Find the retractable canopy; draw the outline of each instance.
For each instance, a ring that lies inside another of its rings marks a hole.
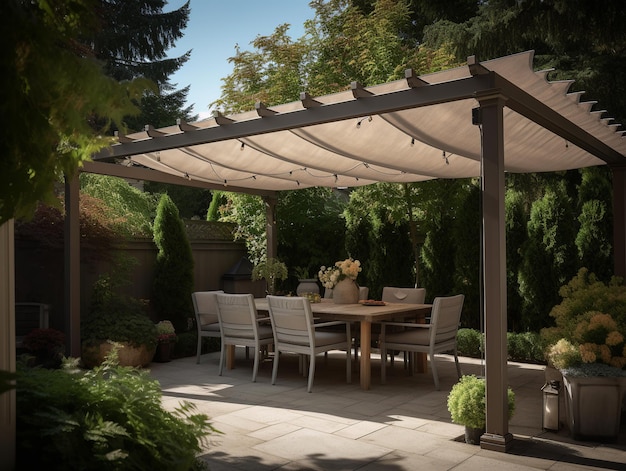
[[[476,177],[480,175],[481,155],[480,114],[472,111],[478,104],[477,97],[497,93],[504,97],[504,164],[507,172],[542,172],[566,170],[609,163],[623,165],[626,147],[619,125],[602,116],[606,111],[591,111],[595,101],[581,102],[582,92],[568,93],[572,81],[548,82],[547,71],[533,72],[533,50],[480,63],[469,57],[467,66],[419,76],[407,69],[406,79],[367,88],[352,82],[350,91],[319,97],[311,97],[303,93],[300,101],[268,108],[259,102],[256,110],[227,117],[219,114],[210,119],[157,129],[148,125],[144,131],[119,138],[119,142],[94,157],[94,162],[113,162],[147,168],[211,188],[259,193],[317,186],[352,187],[378,182],[415,182],[438,178]]]

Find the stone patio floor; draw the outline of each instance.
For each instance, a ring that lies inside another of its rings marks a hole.
[[[373,355],[372,388],[366,392],[359,387],[357,364],[353,362],[352,384],[345,383],[345,353],[332,351],[327,359],[318,356],[313,392],[306,393],[306,378],[299,374],[297,356],[282,355],[276,385],[271,385],[272,356],[261,363],[256,383],[251,383],[252,361],[246,360],[243,348],[237,348],[236,369],[225,370],[223,376],[218,376],[219,353],[204,354],[199,365],[193,357],[149,365],[150,373],[162,386],[164,407],[174,409],[182,400],[194,403],[199,411],[208,415],[213,426],[222,433],[211,435],[202,455],[211,471],[236,470],[356,470],[365,471],[436,470],[480,471],[501,470],[626,470],[626,419],[622,419],[621,433],[615,442],[573,441],[564,425],[558,433],[542,430],[542,387],[545,381],[544,366],[510,362],[508,369],[509,384],[516,394],[516,412],[508,427],[515,439],[508,453],[483,450],[478,446],[464,443],[464,427],[451,422],[446,404],[447,396],[456,379],[453,357],[445,355],[438,356],[441,390],[436,392],[431,373],[408,376],[399,355],[385,385],[379,384],[380,357]],[[483,371],[480,360],[460,357],[462,373],[482,375]]]

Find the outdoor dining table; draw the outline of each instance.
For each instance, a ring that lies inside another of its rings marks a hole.
[[[318,303],[311,303],[312,312],[319,321],[343,321],[360,323],[360,384],[362,389],[369,390],[371,385],[371,329],[372,323],[399,318],[406,319],[414,319],[418,322],[425,322],[425,318],[431,313],[432,304],[419,304],[387,303],[383,305],[367,305],[362,303],[354,304],[336,304],[330,299],[323,299]],[[268,312],[268,301],[264,298],[256,298],[255,303],[257,310],[260,314]],[[426,372],[426,355],[421,353],[416,361],[416,371],[421,372]]]

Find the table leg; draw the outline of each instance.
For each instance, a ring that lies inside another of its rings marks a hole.
[[[371,383],[371,322],[363,320],[362,319],[360,328],[361,330],[360,346],[361,350],[360,365],[360,380],[361,388],[369,391]]]
[[[235,360],[235,345],[226,345],[226,365],[227,369],[232,369],[234,368]]]

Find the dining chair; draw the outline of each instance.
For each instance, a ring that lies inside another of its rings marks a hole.
[[[252,382],[256,382],[256,378],[260,361],[260,352],[262,347],[273,343],[274,339],[271,326],[266,324],[268,318],[259,318],[252,294],[236,294],[216,293],[216,305],[221,334],[221,347],[219,369],[218,375],[222,375],[224,365],[226,349],[228,345],[249,347],[254,348],[254,360],[252,378]]]
[[[382,293],[381,300],[388,303],[396,303],[423,304],[425,301],[426,292],[425,288],[410,288],[390,286],[384,286]],[[409,358],[406,351],[404,353],[404,362],[405,368],[410,365]],[[390,351],[390,361],[393,367],[395,357],[394,352]],[[404,319],[393,319],[400,322],[407,321]]]
[[[197,363],[200,363],[202,343],[202,339],[206,337],[221,338],[221,333],[217,316],[216,299],[216,293],[223,293],[222,289],[215,291],[206,291],[192,292],[192,298],[196,321],[198,338],[197,343]]]
[[[457,335],[464,298],[464,294],[446,297],[436,297],[433,302],[430,321],[426,324],[407,322],[381,322],[381,333],[380,340],[381,358],[385,358],[388,349],[402,351],[427,353],[429,357],[436,390],[439,390],[439,381],[436,367],[435,354],[449,352],[453,352],[458,378],[462,377],[457,352]],[[386,362],[381,360],[381,382],[386,383]],[[386,331],[391,326],[403,327],[404,331],[392,332]]]
[[[424,304],[425,296],[426,292],[425,288],[404,288],[388,286],[383,287],[381,300],[385,302],[394,303]]]
[[[314,323],[310,302],[306,298],[298,297],[283,297],[267,295],[269,312],[274,338],[274,362],[272,374],[272,384],[275,384],[278,370],[278,366],[281,352],[308,355],[309,359],[307,392],[311,393],[315,371],[315,359],[317,354],[339,349],[346,350],[346,382],[351,383],[351,342],[350,323],[337,321],[318,323]],[[342,331],[318,330],[322,328],[337,325],[345,326]]]

